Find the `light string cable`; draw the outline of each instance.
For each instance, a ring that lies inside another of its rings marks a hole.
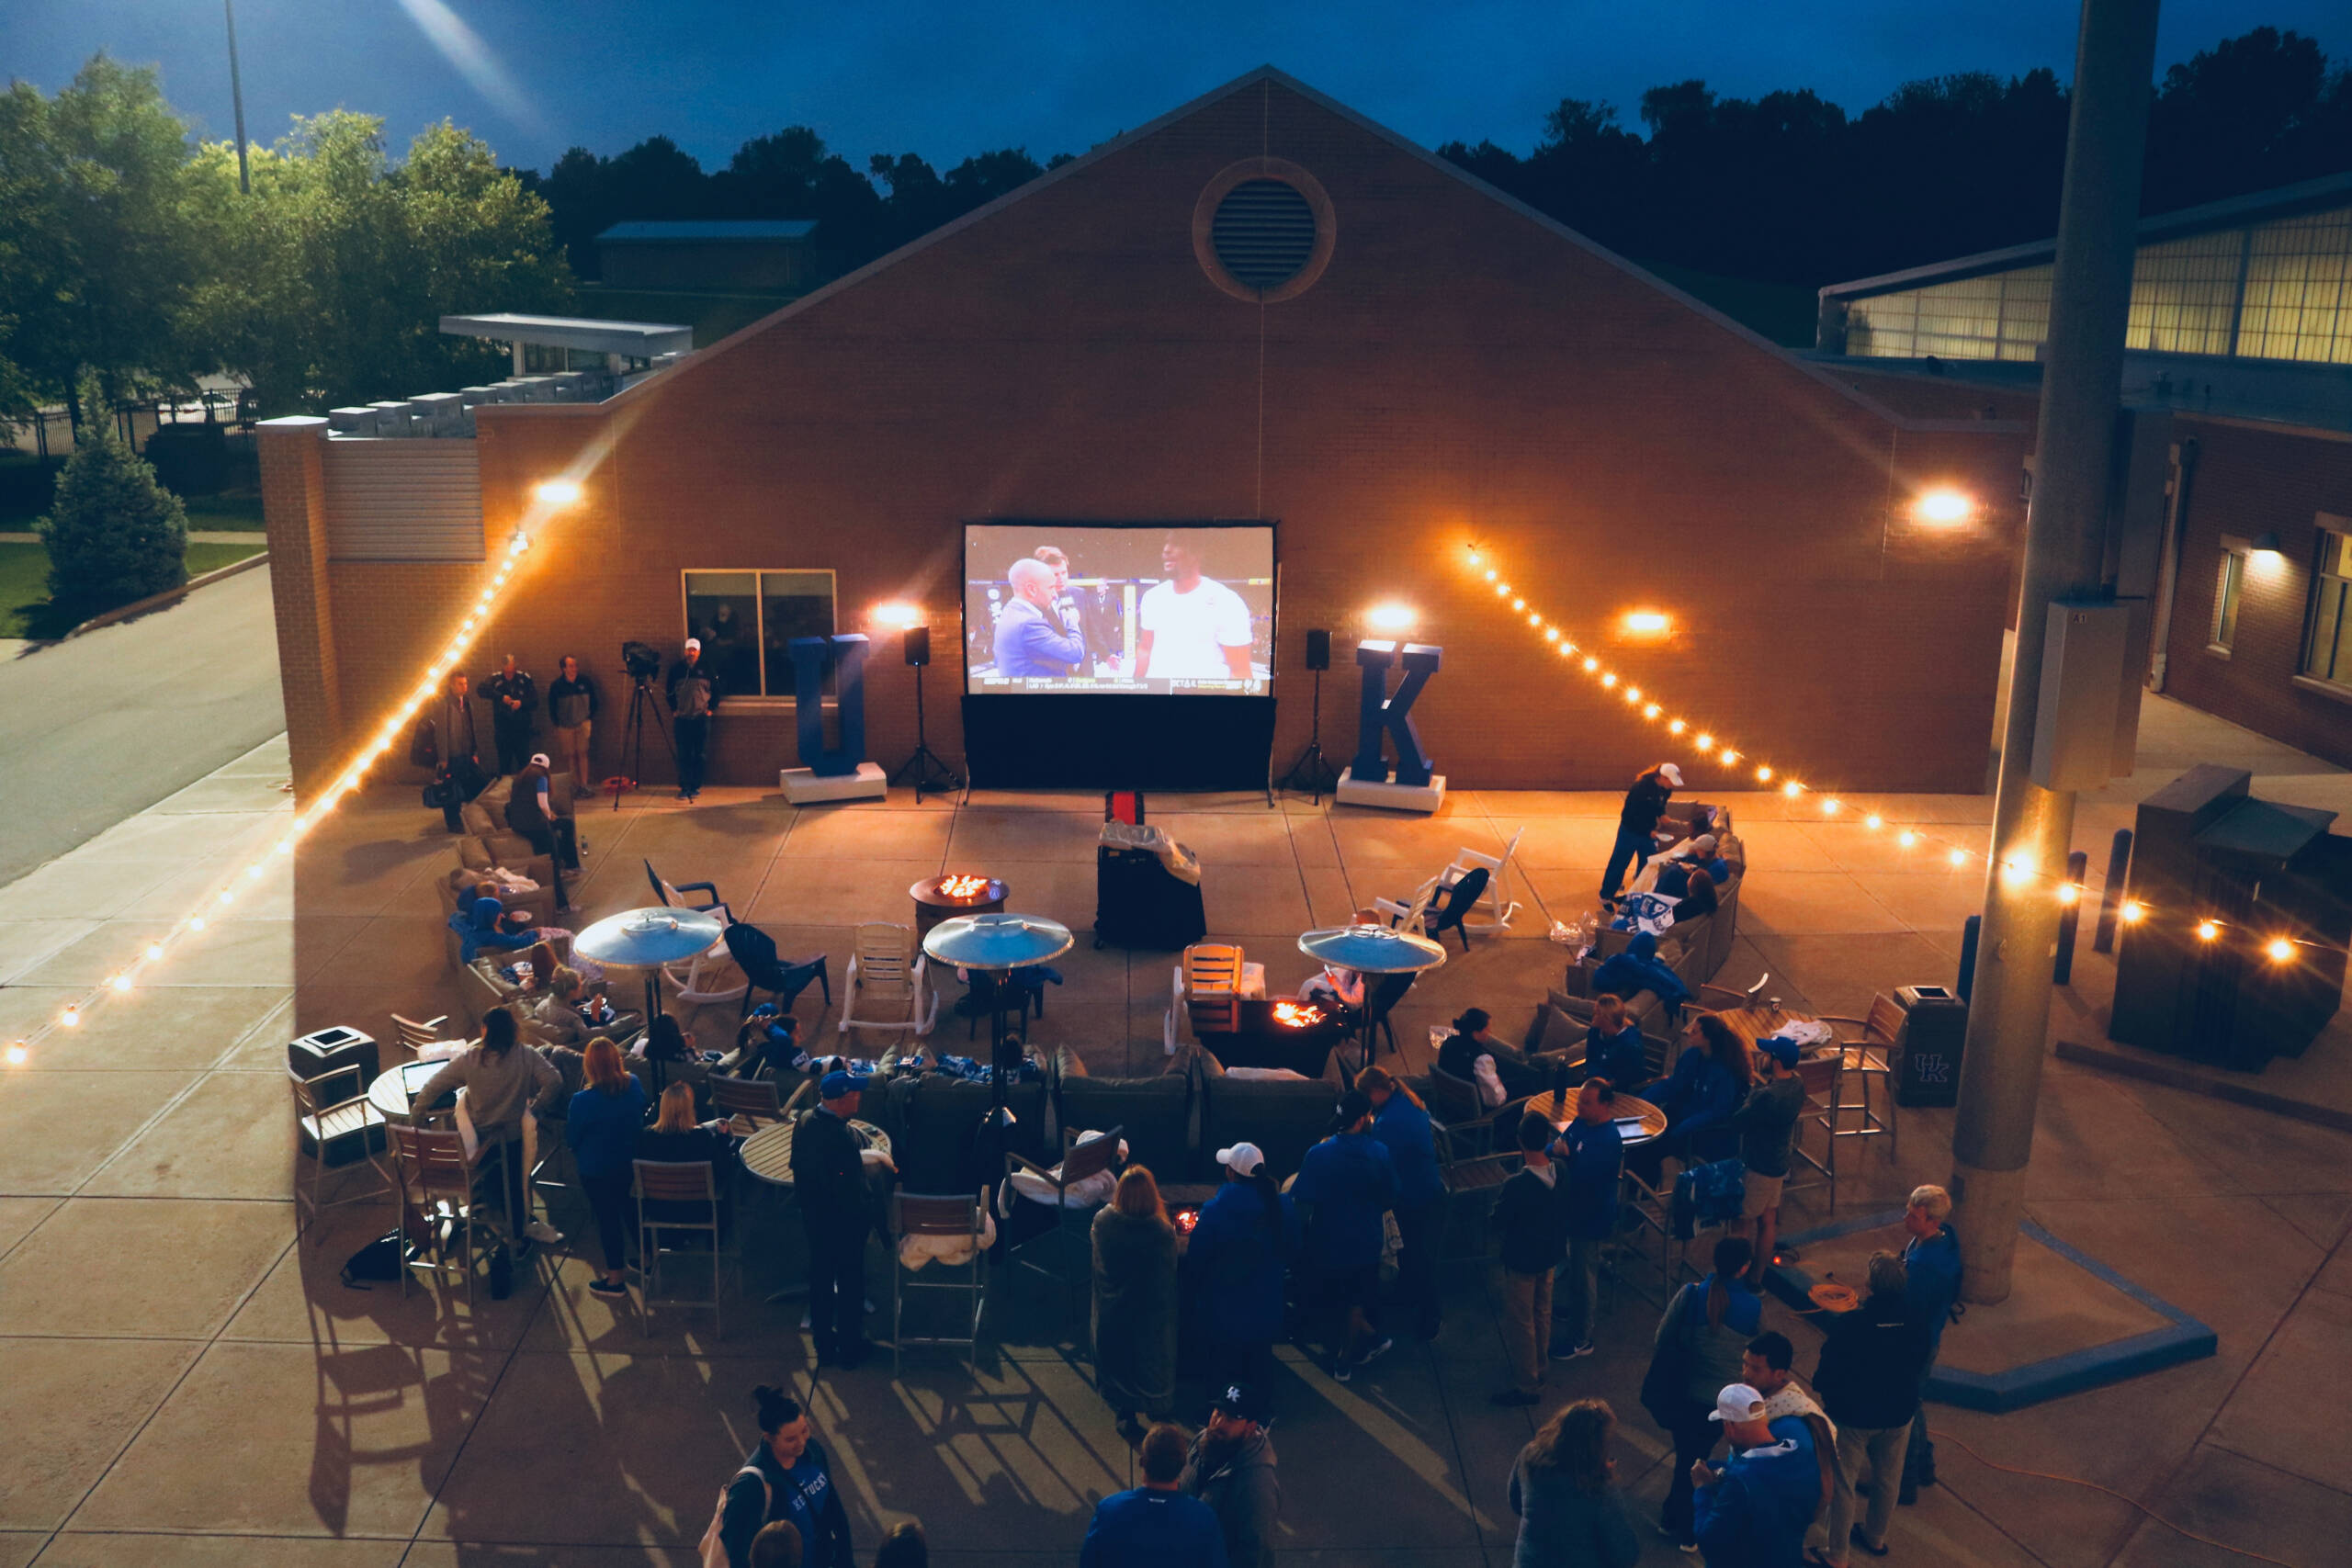
[[[215,923],[229,917],[273,864],[289,860],[297,844],[335,811],[405,734],[421,708],[440,694],[443,683],[485,629],[498,594],[515,575],[527,552],[582,495],[582,480],[570,476],[544,480],[534,487],[530,503],[503,547],[494,553],[495,568],[410,691],[367,738],[334,779],[271,843],[213,884],[195,907],[146,943],[111,976],[87,988],[31,1032],[0,1048],[0,1058],[12,1067],[28,1064],[38,1046],[58,1030],[78,1028],[91,1010],[111,998],[131,992],[158,969],[198,942]],[[583,457],[574,468],[581,472],[593,465],[594,457]]]
[[[1756,787],[1776,789],[1786,799],[1814,798],[1825,820],[1859,820],[1867,832],[1889,834],[1902,850],[1922,849],[1954,869],[1991,866],[1993,857],[1983,849],[1917,821],[1896,821],[1885,809],[1811,785],[1788,768],[1773,763],[1723,732],[1682,715],[1660,694],[1606,663],[1591,640],[1575,636],[1530,604],[1527,591],[1510,581],[1495,552],[1474,544],[1464,553],[1464,565],[1517,622],[1555,653],[1570,672],[1580,674],[1623,704],[1634,718],[1656,726],[1724,770],[1726,785],[1745,773]],[[2154,910],[2138,898],[2125,897],[2116,911],[2121,923],[2137,926],[2163,917],[2208,944],[2235,935],[2273,964],[2285,964],[2308,951],[2342,952],[2342,948],[2278,931],[2237,928],[2208,916]],[[2061,906],[2077,905],[2088,889],[2065,876],[2011,858],[1998,867],[2005,885],[2041,887]],[[1636,611],[1645,633],[1665,630],[1665,616]]]

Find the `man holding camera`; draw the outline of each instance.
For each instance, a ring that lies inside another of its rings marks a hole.
[[[666,682],[667,699],[673,716],[673,734],[679,784],[677,798],[692,803],[697,798],[704,783],[710,719],[722,697],[715,671],[701,661],[702,644],[698,637],[686,638],[682,658],[671,667]]]

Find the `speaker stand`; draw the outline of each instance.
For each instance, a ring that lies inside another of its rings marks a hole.
[[[892,774],[889,782],[893,784],[912,783],[918,805],[926,788],[942,794],[953,792],[960,786],[960,777],[928,746],[923,692],[924,665],[916,665],[918,724],[918,745],[913,754]]]
[[[1311,739],[1292,769],[1278,781],[1278,787],[1285,791],[1310,792],[1318,806],[1322,795],[1336,790],[1337,773],[1331,766],[1319,742],[1319,703],[1321,670],[1314,672]]]

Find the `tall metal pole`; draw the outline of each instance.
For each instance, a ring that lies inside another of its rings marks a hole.
[[[234,28],[233,0],[224,0],[229,61],[231,68],[236,145],[239,166],[241,194],[250,195],[250,186],[246,134],[243,109],[241,80]]]
[[[2049,891],[2069,855],[2075,794],[2041,789],[2030,779],[2050,603],[2102,590],[2104,544],[2159,0],[2084,0],[2080,25],[2017,637],[1995,814],[1994,843],[1954,1133],[1952,1186],[1967,1300],[1987,1303],[2007,1299],[2024,1197],[2047,1027],[2060,906]],[[2010,880],[2005,863],[2031,874]]]

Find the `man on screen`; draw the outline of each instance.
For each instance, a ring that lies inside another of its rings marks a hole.
[[[1143,594],[1138,610],[1136,679],[1248,682],[1252,674],[1250,659],[1252,634],[1249,606],[1236,592],[1203,575],[1201,558],[1194,548],[1171,533],[1162,546],[1162,566],[1168,577]]]
[[[997,619],[994,644],[998,675],[1013,678],[1067,678],[1086,660],[1084,638],[1063,625],[1055,599],[1057,573],[1055,568],[1034,557],[1014,560],[1007,575],[1013,596]]]

